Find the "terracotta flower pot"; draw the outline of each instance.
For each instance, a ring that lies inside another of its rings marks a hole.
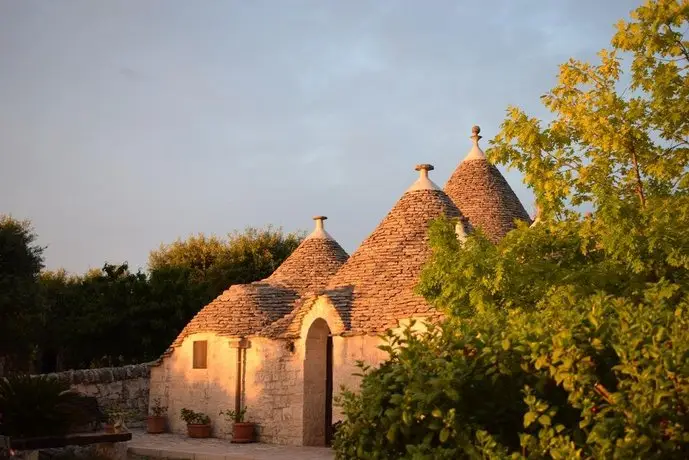
[[[104,425],[103,423],[103,428],[106,433],[113,433],[115,432],[114,425],[109,423],[105,423]]]
[[[252,423],[238,422],[233,423],[233,432],[232,443],[248,443],[255,442],[255,425]]]
[[[211,433],[211,424],[187,424],[188,434],[190,438],[206,438],[210,437]]]
[[[153,416],[148,416],[147,421],[147,432],[151,434],[155,434],[164,433],[166,430],[166,416],[159,416],[151,415]]]

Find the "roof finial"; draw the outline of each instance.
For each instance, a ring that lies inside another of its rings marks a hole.
[[[420,171],[420,176],[428,178],[428,172],[434,170],[434,166],[430,164],[420,164],[415,166],[415,171]]]
[[[324,220],[328,220],[326,216],[314,216],[313,219],[316,223],[316,229],[320,229],[323,230],[324,228]]]
[[[470,137],[473,141],[473,145],[471,150],[465,159],[466,160],[482,159],[486,159],[485,155],[478,144],[479,140],[483,137],[479,135],[480,131],[480,128],[477,124],[472,127],[472,136]]]
[[[480,131],[480,126],[476,125],[475,124],[472,128],[472,133],[471,140],[472,138],[477,145],[478,141],[483,137],[479,135]]]
[[[312,217],[315,222],[315,228],[313,232],[309,236],[309,238],[331,238],[331,236],[325,231],[324,226],[324,221],[328,218],[325,216],[320,215]]]
[[[407,191],[422,190],[439,190],[439,187],[428,178],[428,172],[434,170],[434,166],[430,164],[420,164],[415,166],[415,170],[420,172],[420,176],[417,180]]]

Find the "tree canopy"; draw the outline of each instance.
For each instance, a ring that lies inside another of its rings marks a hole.
[[[33,339],[29,325],[35,320],[37,299],[38,274],[43,267],[43,248],[36,244],[37,235],[28,221],[21,221],[9,216],[0,215],[0,370],[5,366],[20,366],[25,363],[33,350],[30,344]]]
[[[296,248],[305,236],[303,232],[285,234],[279,229],[268,226],[262,229],[248,227],[243,232],[235,231],[231,233],[224,239],[214,236],[208,237],[202,234],[193,235],[185,240],[180,239],[170,244],[164,244],[150,253],[148,267],[152,274],[176,270],[187,272],[191,282],[208,284],[211,293],[215,295],[232,284],[252,282],[269,276]]]
[[[224,238],[199,234],[164,245],[151,252],[148,271],[132,272],[126,263],[118,264],[105,263],[101,269],[90,271],[82,275],[71,275],[63,270],[51,271],[43,270],[43,249],[35,244],[37,237],[29,223],[2,216],[0,223],[0,352],[7,370],[25,370],[48,372],[65,369],[117,365],[149,361],[160,356],[190,319],[207,303],[233,284],[252,282],[267,277],[301,242],[304,233],[284,233],[280,228],[248,228],[241,232],[235,231]]]
[[[509,107],[501,131],[492,142],[493,146],[487,153],[493,160],[519,169],[525,176],[525,181],[534,191],[544,217],[573,211],[569,206],[589,202],[597,207],[606,206],[613,199],[627,201],[633,196],[644,206],[649,196],[660,197],[687,193],[689,186],[687,171],[689,156],[689,45],[686,34],[689,4],[686,0],[648,1],[631,13],[631,20],[619,22],[610,47],[599,52],[599,63],[594,64],[573,59],[561,65],[557,85],[541,98],[543,103],[555,118],[546,125],[517,107]]]

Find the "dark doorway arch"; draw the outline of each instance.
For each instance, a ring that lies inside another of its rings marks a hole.
[[[303,444],[309,446],[325,446],[330,444],[332,433],[332,392],[333,388],[332,367],[332,339],[328,325],[325,320],[318,318],[312,323],[307,334],[305,348],[304,371],[303,436]]]

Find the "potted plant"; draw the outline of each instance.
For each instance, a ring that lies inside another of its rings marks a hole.
[[[255,442],[255,424],[253,423],[244,421],[247,408],[245,407],[236,411],[228,409],[219,413],[224,416],[226,421],[233,422],[232,441],[234,443],[246,443]]]
[[[104,431],[107,433],[117,433],[126,432],[127,428],[125,424],[125,418],[128,412],[116,405],[110,407],[105,410],[106,420],[104,427]]]
[[[194,438],[208,438],[211,434],[210,418],[206,415],[200,412],[196,412],[190,409],[182,408],[181,411],[181,418],[187,425],[187,429],[189,437]]]
[[[167,407],[161,405],[160,398],[155,398],[152,405],[150,409],[150,414],[147,418],[147,432],[153,434],[157,434],[165,432],[166,426],[166,419]]]

